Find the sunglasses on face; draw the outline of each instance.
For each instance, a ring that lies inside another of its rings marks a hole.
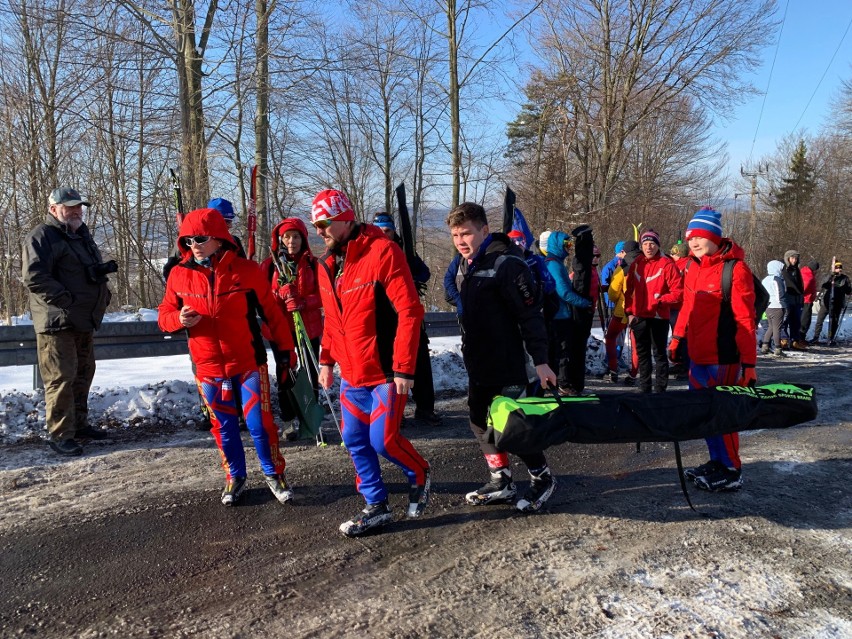
[[[328,228],[332,224],[333,220],[329,219],[323,219],[315,222],[313,226],[319,230],[323,230]]]
[[[205,244],[211,240],[211,236],[203,235],[198,235],[184,238],[184,245],[189,248],[195,245],[201,245]]]

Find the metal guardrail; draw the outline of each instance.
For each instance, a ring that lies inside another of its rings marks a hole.
[[[163,333],[155,322],[116,322],[104,323],[99,330],[95,332],[95,357],[100,360],[167,356],[188,353],[186,333],[182,331],[170,334]],[[0,366],[37,365],[35,332],[31,326],[0,327]],[[455,313],[438,312],[427,313],[425,318],[427,334],[431,337],[458,335],[460,332]]]

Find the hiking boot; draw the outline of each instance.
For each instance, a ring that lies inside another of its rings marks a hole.
[[[472,505],[485,505],[495,503],[505,503],[513,500],[516,494],[516,487],[512,479],[511,470],[507,468],[490,471],[491,480],[483,486],[475,491],[466,494],[466,502]]]
[[[246,487],[246,477],[232,477],[227,481],[221,496],[222,505],[231,506],[235,505]]]
[[[361,535],[372,529],[378,528],[384,526],[393,521],[393,515],[386,501],[377,504],[367,505],[360,513],[350,520],[345,522],[340,525],[339,530],[348,537],[353,537]]]
[[[792,346],[793,349],[798,350],[807,350],[807,347],[808,348],[806,343],[802,341],[793,341]]]
[[[788,348],[789,346],[789,340],[787,339],[781,339],[780,342],[780,347],[783,348]]]
[[[411,485],[409,493],[409,506],[406,515],[410,518],[415,518],[420,517],[428,504],[430,499],[431,489],[431,469],[427,469],[425,473],[425,481],[423,485]]]
[[[636,385],[636,377],[628,374],[624,379],[623,385],[628,387],[632,387]]]
[[[290,442],[298,440],[299,434],[300,424],[298,418],[295,418],[289,422],[285,422],[282,432],[285,440]]]
[[[741,488],[743,484],[740,470],[732,469],[720,464],[720,466],[707,474],[695,478],[694,483],[697,488],[713,492],[735,491]]]
[[[827,342],[827,346],[832,347],[838,346],[836,340],[832,339]]]
[[[711,460],[697,467],[684,469],[684,477],[688,480],[693,481],[699,477],[703,477],[715,471],[719,468],[724,467],[721,463],[715,460]]]
[[[283,473],[276,475],[265,475],[265,480],[268,487],[279,502],[283,504],[289,501],[293,498],[293,492],[287,482]]]
[[[556,481],[548,467],[546,467],[537,474],[534,474],[530,471],[531,482],[529,487],[522,498],[516,504],[517,509],[523,512],[528,513],[538,511],[552,495],[556,487]]]
[[[618,371],[608,370],[606,374],[607,379],[613,384],[618,383]]]
[[[768,344],[762,344],[760,348],[760,353],[763,354],[769,354],[770,350],[770,348]]]
[[[102,430],[93,428],[94,427],[88,426],[76,429],[75,436],[84,439],[89,439],[95,441],[105,440],[108,436],[108,434]]]
[[[807,341],[807,344],[810,345],[819,345],[820,341],[818,336],[812,339]]]
[[[786,355],[781,348],[776,348],[773,354],[777,357],[786,357]]]
[[[83,449],[77,441],[72,438],[61,440],[50,440],[48,443],[50,448],[57,453],[64,456],[79,456],[83,454]]]
[[[568,387],[558,387],[558,392],[560,396],[565,397],[578,397],[580,394],[580,392],[572,388]]]
[[[419,421],[423,421],[432,426],[436,426],[441,424],[442,418],[433,410],[431,411],[415,411],[414,415],[414,419]]]

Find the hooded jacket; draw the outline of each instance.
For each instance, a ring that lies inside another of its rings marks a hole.
[[[271,237],[271,251],[295,267],[294,282],[298,296],[302,298],[304,305],[300,312],[310,340],[321,336],[323,326],[322,313],[322,304],[319,292],[317,276],[317,260],[310,248],[308,241],[307,227],[300,218],[285,218],[274,227]],[[273,260],[270,256],[261,265],[261,270],[268,275],[276,301],[284,314],[292,333],[296,334],[292,312],[286,311],[286,302],[277,295],[277,291],[284,285],[279,282],[280,277]],[[287,231],[295,231],[300,234],[302,241],[301,249],[297,255],[289,257],[279,238]]]
[[[782,271],[782,275],[785,285],[785,290],[784,299],[785,307],[789,308],[803,304],[805,290],[801,271],[798,264],[792,265],[789,263],[789,259],[794,256],[799,256],[799,252],[794,250],[788,250],[784,255],[784,265]]]
[[[650,259],[640,253],[631,265],[627,274],[627,284],[625,294],[625,311],[627,315],[647,319],[654,318],[669,319],[670,309],[679,305],[682,301],[683,289],[682,278],[673,260],[659,252]]]
[[[327,366],[340,365],[341,377],[354,386],[371,386],[390,382],[395,376],[413,380],[424,309],[419,300],[411,273],[402,250],[375,225],[357,224],[344,247],[320,257],[318,273],[319,287],[325,314],[325,324],[321,342],[320,363]]]
[[[568,253],[564,245],[565,240],[569,239],[569,235],[561,231],[553,231],[549,236],[547,242],[547,256],[545,260],[545,264],[555,283],[555,290],[559,300],[559,307],[552,319],[572,319],[573,313],[572,305],[581,308],[591,308],[591,302],[574,290],[565,262]]]
[[[106,276],[94,277],[90,268],[102,262],[102,256],[84,223],[75,231],[49,214],[43,223],[32,230],[23,241],[23,264],[22,279],[29,292],[30,307],[35,333],[54,333],[62,330],[91,331],[99,328],[111,297]]]
[[[520,249],[504,233],[491,233],[483,242],[471,262],[461,258],[456,278],[463,308],[461,317],[463,358],[471,383],[490,386],[507,386],[527,383],[526,352],[531,356],[535,365],[548,363],[547,333],[543,317],[541,295]]]
[[[613,316],[622,320],[622,323],[626,324],[626,316],[624,305],[627,282],[627,273],[630,267],[637,257],[642,254],[637,242],[631,242],[636,247],[631,247],[627,250],[620,267],[614,270],[608,289],[608,295],[610,299],[614,304]]]
[[[823,297],[824,302],[828,305],[831,313],[836,314],[841,312],[845,303],[846,296],[852,294],[852,285],[848,276],[842,273],[838,274],[833,274],[822,284],[821,288],[824,292]]]
[[[198,378],[207,377],[219,378],[232,377],[257,369],[267,361],[266,349],[258,322],[258,315],[269,327],[271,336],[281,350],[292,350],[295,345],[282,312],[276,303],[264,274],[256,263],[237,256],[235,243],[221,214],[216,209],[200,209],[191,212],[186,216],[179,230],[178,246],[182,260],[171,272],[159,310],[159,326],[164,332],[187,331],[189,348]],[[223,248],[212,256],[210,267],[195,263],[190,249],[184,246],[184,237],[208,235],[223,242]],[[180,322],[180,311],[187,304],[203,316],[195,326],[186,330]]]
[[[806,304],[811,304],[815,301],[817,290],[816,272],[819,268],[819,262],[813,261],[806,266],[800,268],[803,285],[803,302]]]
[[[773,260],[767,263],[767,271],[768,275],[764,278],[761,283],[768,292],[770,296],[769,304],[767,308],[782,308],[785,288],[784,281],[781,272],[783,268],[783,263],[777,260]]]
[[[753,275],[744,260],[744,250],[727,238],[723,238],[718,251],[712,255],[703,257],[687,268],[684,284],[683,304],[674,331],[674,335],[688,338],[688,353],[691,361],[700,365],[731,364],[755,364],[757,351],[754,312],[754,292]],[[724,262],[737,258],[732,275],[730,311],[723,311],[721,286]]]

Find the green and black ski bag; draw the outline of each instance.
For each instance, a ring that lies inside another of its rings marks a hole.
[[[735,386],[721,386],[708,389],[673,391],[657,394],[621,393],[603,396],[584,396],[573,398],[526,398],[517,400],[499,395],[492,401],[488,420],[487,438],[501,450],[516,454],[532,454],[565,442],[594,443],[677,442],[748,430],[785,428],[812,420],[818,415],[814,387],[807,385],[779,383],[750,388]]]

